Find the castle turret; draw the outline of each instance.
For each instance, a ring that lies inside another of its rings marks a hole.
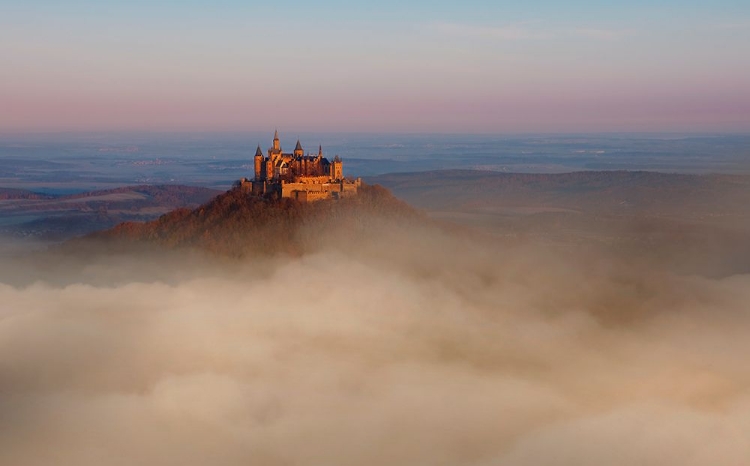
[[[263,153],[261,149],[260,145],[258,145],[254,158],[254,163],[255,181],[261,181],[263,178],[262,170],[263,162]]]
[[[302,156],[304,153],[303,149],[299,140],[298,138],[293,154],[295,156]]]
[[[323,145],[319,145],[318,159],[321,159],[323,155],[322,146]]]

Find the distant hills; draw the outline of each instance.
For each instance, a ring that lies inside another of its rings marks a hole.
[[[281,253],[298,254],[315,249],[324,241],[352,238],[377,231],[380,221],[434,226],[436,222],[450,230],[457,227],[463,235],[469,232],[509,244],[541,242],[571,250],[600,248],[629,257],[670,263],[688,273],[699,271],[718,275],[750,271],[750,176],[720,175],[695,175],[618,171],[591,171],[560,174],[516,174],[462,170],[447,170],[392,174],[370,177],[360,196],[335,202],[300,204],[289,200],[271,201],[248,196],[235,189],[227,192],[181,186],[135,186],[68,196],[45,198],[29,192],[6,190],[0,204],[0,231],[59,241],[97,231],[77,244],[106,244],[108,248],[144,245],[167,249],[196,248],[221,255],[243,257]]]
[[[53,196],[22,189],[10,188],[4,188],[0,187],[0,200],[24,200],[29,199],[33,200],[46,199],[51,199],[55,197]]]
[[[6,235],[52,241],[64,240],[70,237],[108,228],[124,221],[133,220],[149,220],[177,208],[197,206],[216,196],[220,191],[206,188],[177,185],[167,185],[151,186],[138,185],[69,195],[57,196],[18,189],[0,188],[0,232]]]
[[[750,175],[698,175],[632,171],[588,171],[558,174],[533,174],[459,170],[443,170],[426,172],[390,174],[367,178],[368,182],[381,184],[412,205],[427,211],[432,218],[479,229],[502,238],[517,238],[582,248],[601,247],[634,258],[638,257],[670,263],[687,272],[697,271],[718,274],[750,272]]]
[[[512,212],[514,208],[565,209],[570,211],[626,214],[630,213],[705,216],[729,215],[747,212],[747,207],[750,203],[750,176],[736,175],[705,175],[675,174],[639,171],[587,171],[557,174],[507,173],[465,170],[443,170],[426,172],[390,174],[367,178],[368,182],[380,184],[392,190],[395,195],[417,207],[432,210],[480,209]]]

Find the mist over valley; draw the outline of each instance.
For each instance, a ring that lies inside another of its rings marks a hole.
[[[589,170],[564,173],[505,173],[487,170],[442,169],[369,176],[357,197],[305,204],[287,199],[269,201],[220,184],[209,169],[200,187],[139,185],[70,194],[90,182],[40,186],[39,174],[17,179],[0,202],[6,249],[0,267],[0,463],[29,465],[172,464],[344,465],[421,464],[467,465],[738,464],[750,455],[750,372],[747,368],[750,280],[748,176],[741,173],[708,174]],[[67,226],[33,247],[23,231],[47,231],[54,220]],[[360,174],[344,158],[347,176]],[[165,175],[182,183],[179,170]],[[422,167],[442,168],[438,159]]]

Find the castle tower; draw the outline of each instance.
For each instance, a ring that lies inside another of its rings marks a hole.
[[[278,131],[276,130],[274,135],[273,144],[273,150],[276,151],[280,151],[280,142],[278,134]]]
[[[293,154],[296,158],[297,157],[303,156],[304,152],[300,142],[298,138]]]
[[[330,166],[330,177],[334,180],[338,181],[343,179],[342,161],[338,155],[336,155],[333,161]]]
[[[261,181],[263,178],[262,170],[263,162],[263,153],[261,149],[260,145],[258,145],[254,158],[254,163],[255,181]]]
[[[265,163],[265,180],[270,181],[274,179],[274,163],[272,159],[268,158]]]
[[[323,155],[322,146],[323,145],[319,145],[318,159],[321,159]]]

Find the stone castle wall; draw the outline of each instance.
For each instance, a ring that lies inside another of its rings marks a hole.
[[[340,198],[356,194],[358,189],[361,185],[361,180],[359,179],[353,181],[343,180],[339,182],[317,183],[298,182],[298,183],[281,183],[281,197],[286,198],[292,198],[307,202],[316,200],[334,198]]]

